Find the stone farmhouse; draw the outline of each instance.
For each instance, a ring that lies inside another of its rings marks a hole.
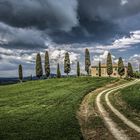
[[[96,77],[100,76],[99,75],[99,66],[91,66],[90,68],[90,72],[91,76]],[[108,77],[107,71],[107,67],[106,64],[102,64],[101,67],[101,76],[104,77]],[[118,73],[118,65],[117,64],[113,64],[113,72],[111,76],[112,77],[120,77]],[[127,66],[125,66],[125,73],[123,77],[126,77],[127,75]]]

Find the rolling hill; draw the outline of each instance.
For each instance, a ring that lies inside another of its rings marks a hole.
[[[89,92],[116,80],[112,78],[99,78],[83,77],[78,78],[72,78],[52,79],[48,80],[32,81],[19,84],[0,86],[0,139],[17,140],[47,140],[45,139],[52,140],[78,140],[82,139],[82,135],[80,131],[80,127],[78,121],[76,117],[76,113],[83,98]]]

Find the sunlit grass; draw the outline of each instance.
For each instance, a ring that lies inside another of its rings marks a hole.
[[[86,94],[90,91],[109,83],[115,79],[107,78],[98,78],[84,77],[82,78],[74,78],[54,79],[38,81],[33,81],[20,84],[3,86],[0,86],[0,139],[9,140],[68,140],[78,140],[82,139],[82,137],[79,126],[78,121],[76,118],[76,112],[78,109],[81,101],[85,94]]]

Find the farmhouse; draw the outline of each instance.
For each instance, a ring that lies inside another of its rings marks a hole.
[[[91,66],[90,68],[90,72],[91,76],[96,77],[100,76],[99,75],[99,66]],[[103,77],[107,77],[108,76],[107,72],[107,68],[106,64],[102,64],[101,67],[101,76]],[[118,73],[118,65],[117,64],[113,64],[113,72],[111,76],[112,77],[120,77]],[[127,68],[125,65],[125,72],[124,77],[127,76]]]

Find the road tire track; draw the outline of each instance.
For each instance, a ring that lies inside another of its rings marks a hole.
[[[112,88],[105,90],[98,94],[98,96],[96,98],[96,104],[100,114],[102,117],[106,126],[112,134],[117,140],[130,140],[130,139],[127,134],[125,134],[124,130],[119,127],[118,126],[109,116],[108,112],[106,111],[101,102],[101,98],[104,93],[109,93],[107,92],[111,93],[112,92],[120,89],[134,84],[138,82],[138,80],[136,80],[131,82],[130,82],[126,84],[124,84],[120,86],[114,87],[116,88]]]
[[[105,95],[105,99],[106,103],[115,115],[119,117],[118,118],[122,120],[123,122],[124,123],[128,126],[133,129],[139,133],[140,133],[140,127],[132,122],[132,121],[128,119],[115,108],[111,103],[109,99],[109,94],[110,94],[114,91],[110,91]]]

